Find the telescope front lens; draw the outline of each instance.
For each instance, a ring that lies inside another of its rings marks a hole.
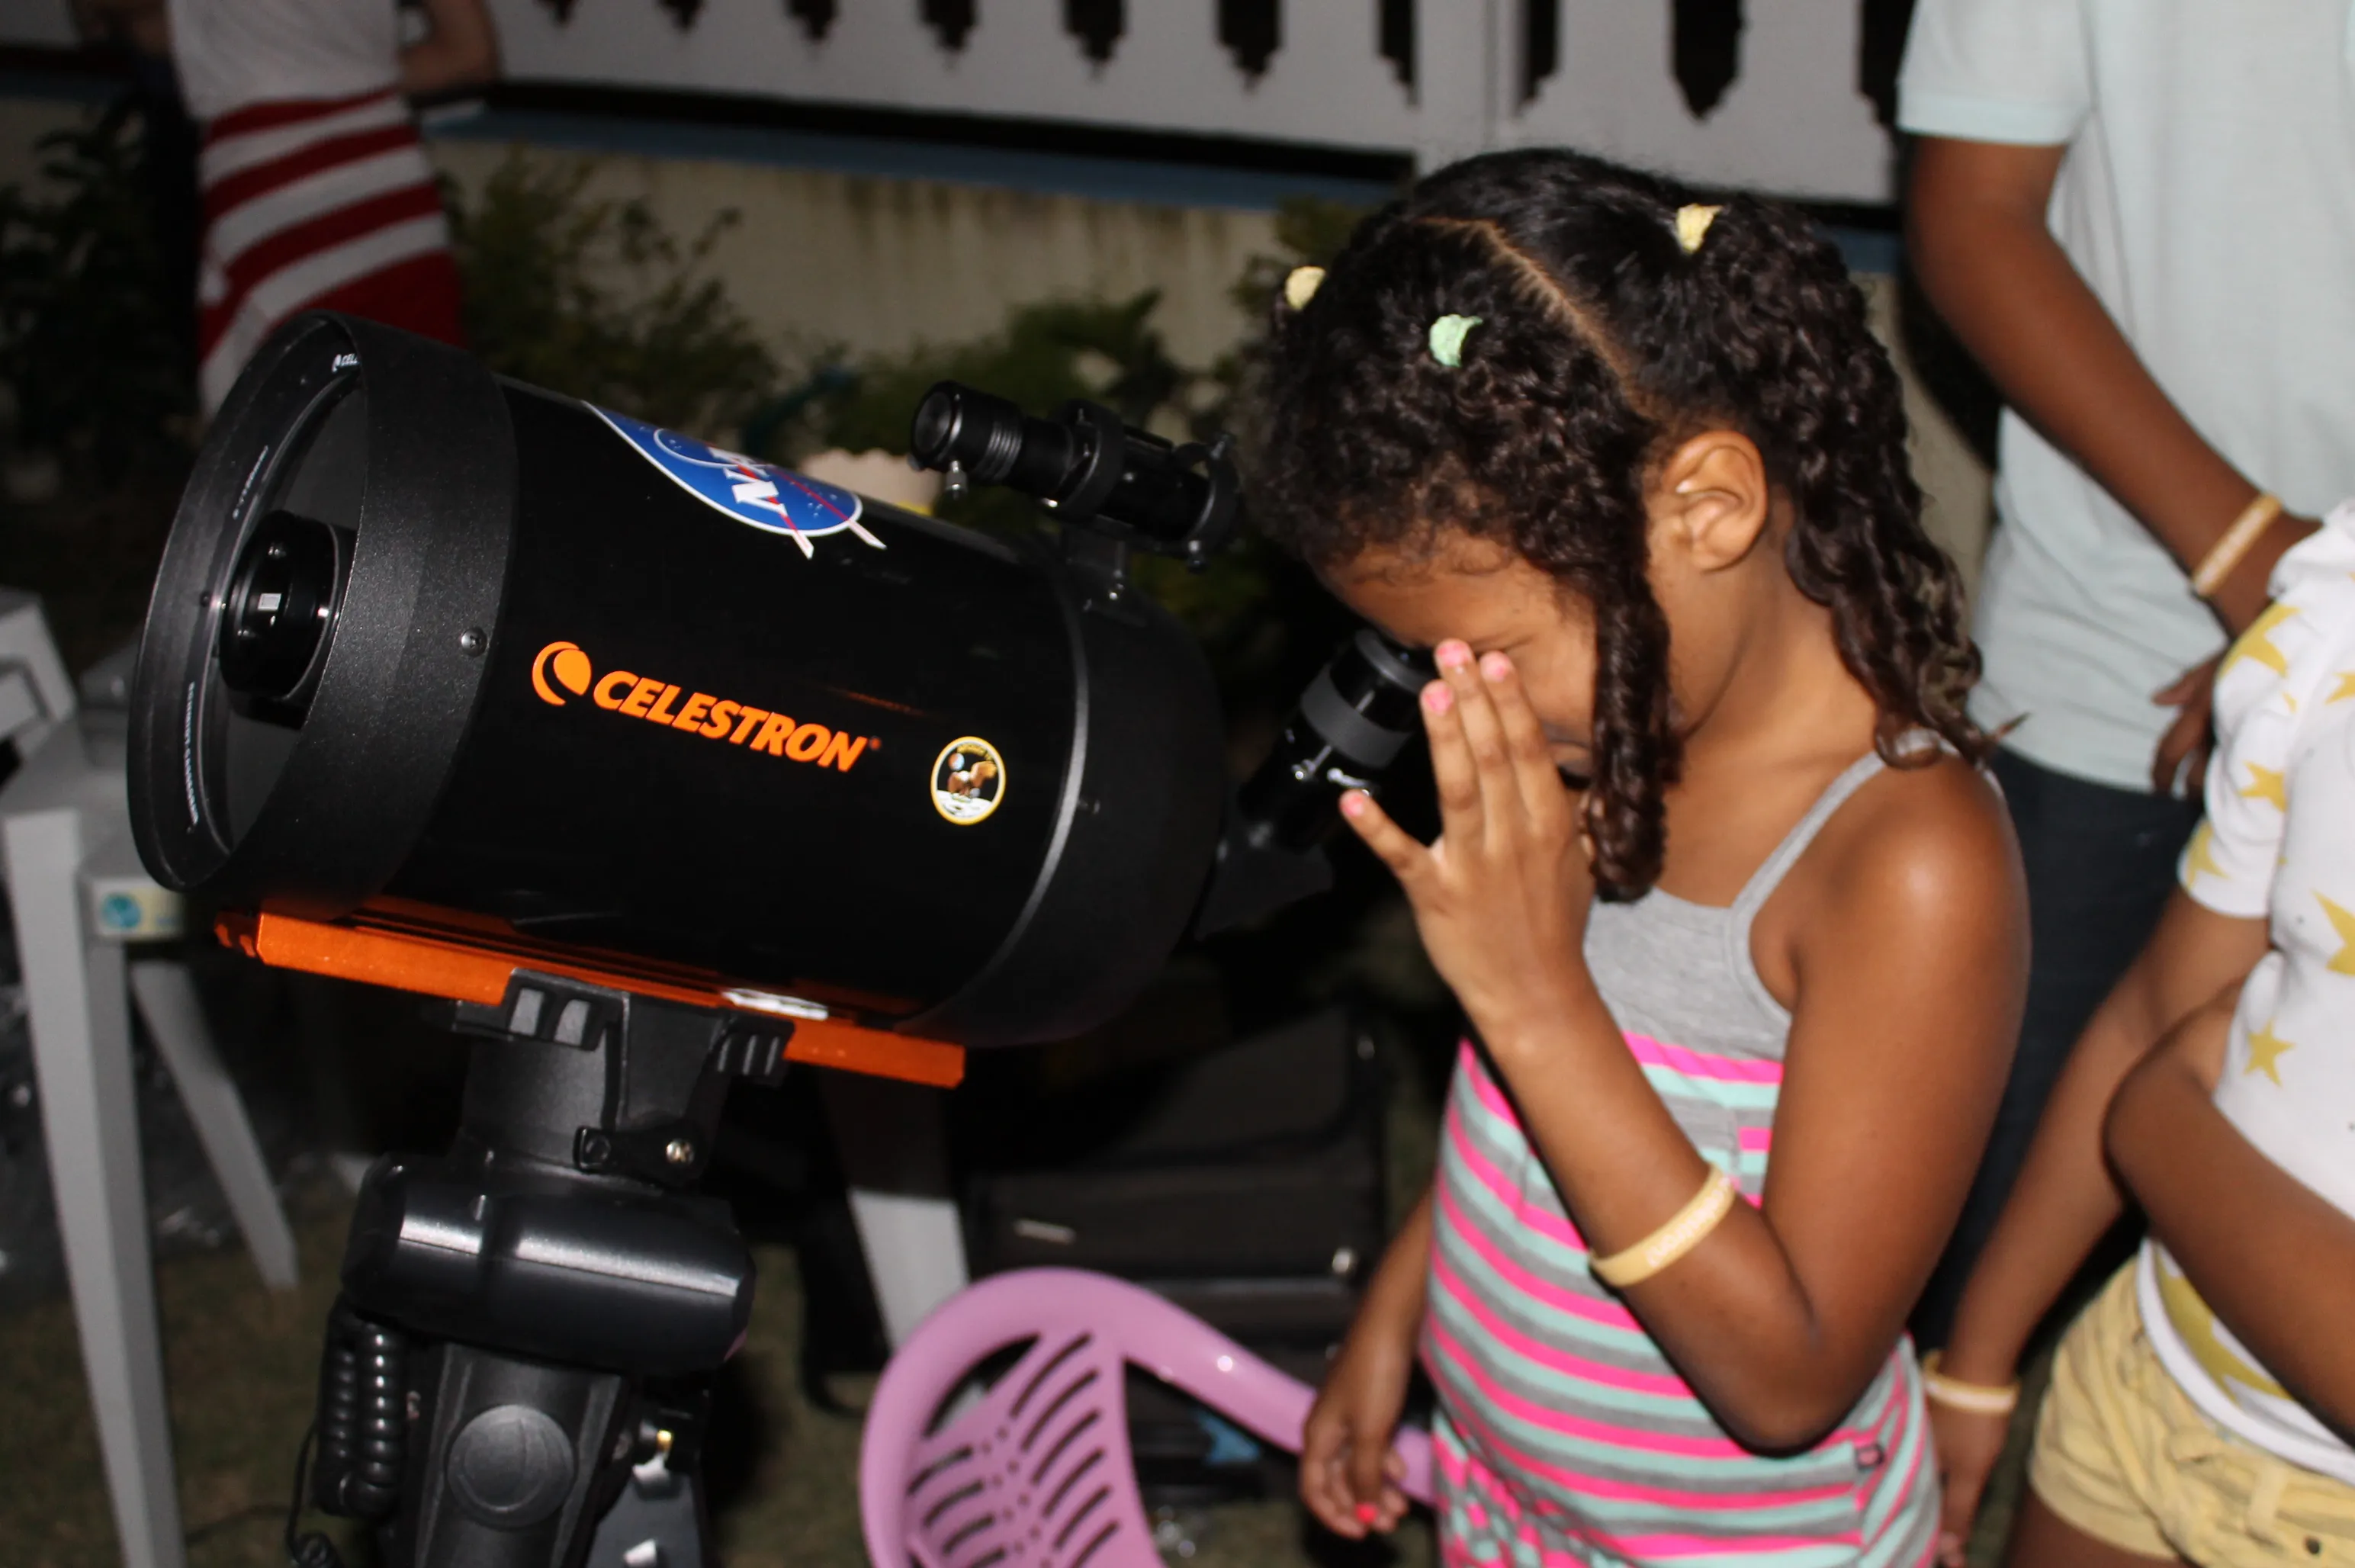
[[[223,599],[218,637],[219,666],[223,683],[242,695],[279,702],[295,699],[332,629],[336,608],[338,581],[336,541],[327,525],[282,510],[266,517],[240,552]]]

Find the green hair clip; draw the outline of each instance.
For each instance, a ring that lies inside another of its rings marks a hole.
[[[1448,368],[1459,368],[1464,341],[1472,328],[1481,324],[1483,317],[1450,314],[1439,316],[1431,325],[1428,335],[1428,349],[1434,361]]]

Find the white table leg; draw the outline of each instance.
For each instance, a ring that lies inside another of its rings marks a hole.
[[[188,967],[174,960],[146,959],[129,965],[131,994],[172,1074],[180,1095],[264,1282],[270,1288],[291,1292],[298,1283],[295,1244],[240,1094],[216,1051]]]
[[[132,1066],[123,950],[87,939],[75,880],[83,852],[79,812],[59,808],[12,816],[4,823],[9,881],[49,1165],[75,1312],[124,1563],[131,1568],[184,1568],[185,1554],[171,1448]]]
[[[828,1072],[823,1081],[825,1105],[849,1189],[849,1204],[887,1338],[895,1349],[933,1308],[965,1286],[970,1276],[960,1221],[950,1186],[941,1090],[848,1072]]]

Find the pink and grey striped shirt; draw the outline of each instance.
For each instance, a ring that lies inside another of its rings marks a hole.
[[[1502,1087],[1470,1041],[1461,1049],[1443,1133],[1423,1356],[1437,1387],[1442,1557],[1449,1568],[1564,1568],[1572,1563],[1913,1568],[1932,1555],[1937,1523],[1936,1481],[1912,1348],[1902,1342],[1849,1416],[1825,1440],[1800,1455],[1767,1457],[1742,1447],[1720,1425],[1619,1298],[1591,1275],[1586,1248]],[[1837,808],[1883,765],[1869,755],[1835,780],[1727,909],[1697,905],[1663,893],[1593,909],[1585,946],[1590,970],[1648,1080],[1704,1158],[1728,1171],[1752,1203],[1763,1196],[1791,1019],[1761,983],[1750,955],[1750,927],[1759,909]]]

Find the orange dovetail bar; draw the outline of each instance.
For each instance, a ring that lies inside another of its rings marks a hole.
[[[314,922],[289,916],[232,912],[218,916],[215,930],[219,941],[274,966],[318,974],[493,1007],[504,1001],[512,973],[518,967],[672,1002],[766,1018],[772,1015],[735,1006],[724,997],[725,986],[686,971],[641,971],[582,963],[578,956],[518,939],[483,945],[425,931],[369,923],[364,915],[352,923]],[[943,1087],[956,1086],[964,1072],[961,1046],[868,1029],[837,1020],[795,1019],[784,1053],[787,1060]]]

